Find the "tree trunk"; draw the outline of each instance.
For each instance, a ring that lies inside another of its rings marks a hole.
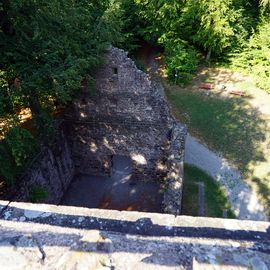
[[[40,115],[41,111],[41,106],[37,96],[36,95],[32,93],[30,97],[29,98],[29,102],[30,108],[33,118],[38,117]]]
[[[206,57],[206,61],[208,62],[210,60],[211,56],[211,49],[209,49]]]

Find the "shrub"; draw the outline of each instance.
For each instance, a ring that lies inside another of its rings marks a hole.
[[[32,188],[30,192],[30,198],[29,198],[31,202],[35,203],[39,203],[40,202],[48,197],[48,192],[46,188],[41,186],[36,186],[32,187]]]
[[[18,126],[15,126],[8,131],[5,135],[5,138],[0,145],[0,174],[8,184],[14,184],[16,175],[21,172],[26,168],[29,161],[33,156],[37,150],[37,144],[33,137],[29,131]]]
[[[187,43],[180,39],[168,39],[164,41],[165,54],[165,58],[166,74],[171,82],[175,82],[178,84],[186,84],[190,82],[196,70],[198,64],[198,60],[197,53],[195,49],[187,45]]]

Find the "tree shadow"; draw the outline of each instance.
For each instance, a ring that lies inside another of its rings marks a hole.
[[[255,169],[257,165],[263,162],[267,162],[267,157],[269,150],[264,146],[267,142],[267,134],[270,134],[269,124],[258,108],[252,108],[249,102],[249,97],[224,97],[222,93],[209,91],[203,91],[191,89],[179,89],[171,90],[167,95],[172,104],[179,119],[187,125],[191,133],[200,138],[212,149],[220,153],[226,158],[238,167],[245,178],[251,178],[254,174]],[[257,186],[267,182],[258,178],[256,182]],[[269,197],[265,197],[267,203],[265,204],[266,208],[270,205]],[[265,189],[270,191],[270,185],[264,184]]]
[[[255,183],[258,189],[258,191],[262,199],[265,203],[265,205],[269,205],[270,199],[270,190],[269,185],[270,177],[270,173],[268,173],[266,177],[261,179],[260,178],[254,177],[252,179],[253,183]],[[269,217],[270,215],[270,209],[268,208],[267,207],[267,213]]]

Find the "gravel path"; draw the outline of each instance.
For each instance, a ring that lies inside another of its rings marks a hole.
[[[209,150],[207,146],[201,143],[195,138],[188,134],[187,138],[185,152],[185,162],[189,164],[193,165],[205,171],[217,181],[225,190],[227,192],[228,198],[231,203],[232,207],[239,219],[263,220],[267,220],[267,217],[264,212],[263,208],[260,204],[256,194],[243,180],[239,171],[235,168],[225,159],[221,156]]]

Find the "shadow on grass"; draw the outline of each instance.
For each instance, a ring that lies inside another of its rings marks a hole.
[[[183,203],[182,214],[187,215],[198,216],[199,205],[198,202],[199,191],[198,182],[204,183],[205,189],[205,215],[209,217],[223,217],[223,210],[227,209],[228,218],[236,218],[227,199],[226,195],[220,186],[215,182],[213,178],[203,171],[196,167],[185,163],[184,172],[183,199]]]
[[[224,98],[217,93],[198,92],[191,90],[177,88],[177,91],[167,91],[169,99],[174,106],[175,112],[182,122],[188,125],[189,129],[201,137],[214,149],[223,153],[229,159],[235,163],[244,172],[250,173],[250,164],[258,162],[265,161],[264,152],[261,145],[266,139],[266,133],[270,132],[266,122],[263,118],[258,109],[250,107],[247,98],[237,97]]]
[[[270,178],[270,173],[268,173],[266,177],[262,179],[255,177],[252,178],[253,183],[255,183],[258,189],[258,191],[263,200],[265,205],[268,205],[267,210],[267,215],[270,216],[270,208],[269,204],[270,200],[270,190],[269,186]]]
[[[235,96],[225,97],[221,93],[202,91],[193,88],[167,87],[166,92],[169,100],[173,106],[174,112],[181,122],[185,123],[190,131],[198,137],[203,139],[209,147],[221,153],[225,157],[237,166],[245,177],[250,178],[254,175],[254,168],[261,162],[266,162],[267,150],[263,145],[267,139],[267,134],[270,134],[269,127],[264,117],[258,109],[250,106],[249,97],[239,97]],[[255,182],[263,199],[262,201],[269,214],[270,212],[270,183],[263,179],[257,178]]]

